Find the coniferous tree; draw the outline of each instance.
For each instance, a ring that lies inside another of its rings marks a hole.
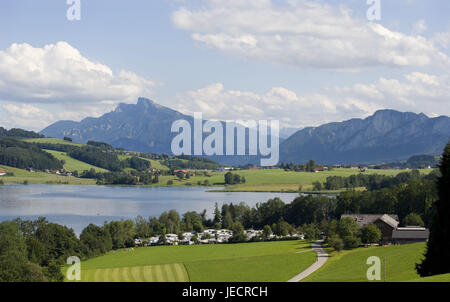
[[[435,203],[435,213],[431,228],[430,229],[430,236],[427,244],[427,248],[424,259],[421,263],[416,265],[417,272],[423,277],[438,274],[450,273],[450,259],[449,255],[450,251],[450,177],[450,142],[445,148],[439,168],[442,175],[438,178],[437,182],[439,198]]]

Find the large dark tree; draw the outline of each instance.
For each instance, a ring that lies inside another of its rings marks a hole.
[[[445,148],[439,168],[440,168],[441,175],[437,180],[439,198],[435,203],[435,214],[430,231],[430,236],[428,242],[424,260],[415,267],[421,276],[427,276],[446,273],[450,273],[450,219],[449,221],[450,213],[450,142]]]

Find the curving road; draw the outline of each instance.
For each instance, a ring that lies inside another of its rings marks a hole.
[[[315,262],[309,267],[305,270],[303,271],[299,274],[288,280],[287,282],[298,282],[303,279],[305,278],[325,264],[328,258],[328,254],[323,250],[321,245],[323,242],[323,240],[319,240],[311,244],[312,249],[317,253],[317,258]]]

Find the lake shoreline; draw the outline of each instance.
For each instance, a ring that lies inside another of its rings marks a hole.
[[[213,186],[201,186],[197,185],[181,186],[159,185],[125,185],[115,184],[107,185],[87,184],[54,182],[38,183],[35,182],[26,184],[20,183],[9,183],[7,182],[0,186],[28,186],[33,185],[56,186],[82,186],[93,187],[97,186],[116,187],[141,188],[187,188],[185,189],[194,188],[204,188],[206,193],[220,193],[227,192],[234,193],[232,192],[261,193],[292,193],[318,195],[336,195],[340,193],[346,190],[335,190],[313,191],[300,191],[285,189],[287,190],[257,189],[258,190],[252,189],[207,189]]]

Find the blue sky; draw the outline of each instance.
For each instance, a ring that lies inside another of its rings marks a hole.
[[[120,102],[134,103],[139,95],[149,97],[162,104],[187,113],[202,111],[207,119],[279,119],[283,126],[300,127],[370,115],[377,109],[387,108],[424,113],[433,116],[450,114],[448,79],[450,35],[449,1],[381,0],[381,20],[369,22],[366,18],[367,0],[333,1],[231,0],[227,1],[211,0],[183,1],[177,0],[129,1],[81,0],[81,21],[68,21],[65,14],[69,7],[64,0],[5,0],[0,3],[0,113],[5,127],[21,127],[38,130],[59,119],[79,120],[87,116],[98,116],[113,109]]]

